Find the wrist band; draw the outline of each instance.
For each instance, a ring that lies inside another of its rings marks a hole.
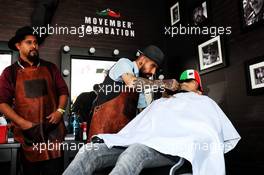
[[[65,110],[61,108],[59,108],[56,110],[62,114],[66,113],[65,112]]]

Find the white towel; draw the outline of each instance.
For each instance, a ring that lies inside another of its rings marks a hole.
[[[194,175],[225,175],[225,169],[224,154],[234,148],[240,139],[240,136],[230,121],[216,103],[208,97],[191,92],[186,93],[179,93],[170,98],[162,98],[155,101],[143,111],[119,132],[116,134],[99,134],[98,136],[103,139],[108,147],[110,148],[114,146],[128,146],[135,143],[140,143],[150,147],[162,153],[182,157],[191,162]]]

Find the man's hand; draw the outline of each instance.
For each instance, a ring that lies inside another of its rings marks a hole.
[[[59,123],[62,117],[62,114],[58,111],[56,111],[50,114],[50,115],[46,117],[49,121],[49,123],[55,124]]]
[[[24,120],[20,126],[19,126],[22,130],[26,130],[33,127],[34,125],[35,124],[27,120]]]
[[[33,127],[34,125],[35,124],[25,119],[24,118],[24,117],[18,115],[9,104],[5,103],[0,103],[0,112],[9,119],[17,126],[21,128],[23,130],[25,130]]]
[[[170,79],[166,80],[160,80],[163,82],[164,86],[164,88],[172,91],[175,91],[180,89],[180,84],[174,79]]]
[[[157,80],[152,80],[140,77],[136,77],[133,75],[129,73],[127,73],[122,75],[122,78],[127,86],[136,88],[138,87],[142,87],[143,90],[145,86],[152,87],[156,86],[154,87],[164,88],[172,91],[176,91],[176,90],[180,89],[180,85],[175,79]]]

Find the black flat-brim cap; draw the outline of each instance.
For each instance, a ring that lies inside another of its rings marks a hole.
[[[162,66],[164,59],[164,54],[161,49],[156,46],[152,45],[147,46],[146,49],[145,47],[143,51],[139,50],[138,50],[140,54],[142,54],[147,57],[153,61],[160,67]]]
[[[31,35],[36,36],[37,40],[39,44],[42,42],[41,38],[36,34],[34,32],[33,28],[29,26],[25,26],[21,28],[20,28],[16,31],[15,36],[11,38],[8,42],[8,47],[13,50],[17,51],[18,50],[16,46],[14,45],[17,43],[21,41],[26,37],[24,36]]]

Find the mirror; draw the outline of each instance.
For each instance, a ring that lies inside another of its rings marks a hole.
[[[108,70],[117,62],[115,61],[98,60],[86,59],[82,59],[74,58],[74,56],[71,60],[71,71],[70,69],[71,75],[71,99],[73,103],[79,95],[83,92],[88,92],[93,91],[93,87],[95,84],[102,83],[106,75]]]
[[[90,52],[90,47],[83,48],[81,47],[72,47],[67,45],[61,47],[61,72],[66,83],[69,89],[70,96],[64,117],[65,124],[68,125],[68,118],[71,106],[78,96],[83,92],[89,92],[93,90],[94,84],[102,83],[105,77],[105,72],[112,67],[119,58],[119,57],[132,58],[134,53],[127,52],[121,51],[117,58],[113,53],[113,48],[94,48],[97,52]]]

